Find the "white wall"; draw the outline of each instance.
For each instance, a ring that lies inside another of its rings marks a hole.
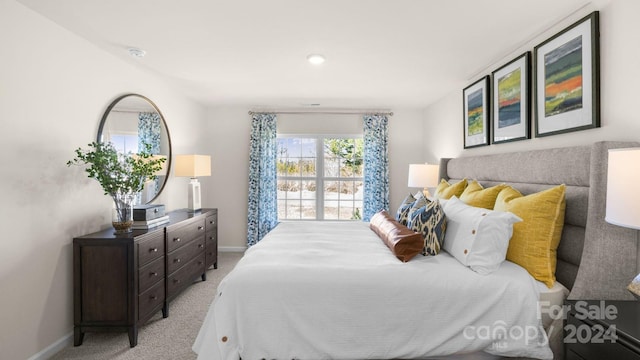
[[[212,169],[212,177],[202,179],[203,198],[207,205],[219,208],[219,247],[224,248],[244,248],[246,244],[248,173],[251,120],[248,107],[223,107],[208,109],[208,138],[206,150],[213,154]],[[408,164],[422,162],[422,111],[415,109],[392,109],[394,114],[389,121],[390,193],[390,209],[396,209],[409,190],[407,186]],[[311,134],[319,131],[331,134],[339,132],[332,125],[339,126],[331,121],[321,122],[316,118],[320,115],[302,116],[279,115],[283,118],[283,126],[285,130]],[[354,129],[353,124],[343,124],[341,130]],[[340,119],[335,117],[326,117],[330,120]]]
[[[202,125],[205,110],[173,90],[171,86],[148,73],[101,50],[14,1],[0,0],[0,140],[2,147],[0,154],[0,200],[0,222],[3,232],[0,261],[0,359],[27,359],[70,334],[73,323],[72,270],[72,237],[96,231],[110,223],[111,202],[95,180],[87,179],[81,168],[67,168],[66,161],[72,158],[74,149],[94,140],[102,114],[112,100],[123,93],[135,92],[145,95],[154,101],[165,115],[176,152],[194,152],[201,146],[202,138],[193,136]],[[167,190],[160,200],[171,209],[186,206],[186,182],[170,178]]]
[[[637,110],[638,98],[637,83],[640,79],[640,25],[636,18],[640,11],[640,3],[636,0],[613,0],[597,8],[591,5],[534,39],[529,43],[513,51],[513,55],[494,64],[488,64],[486,75],[526,50],[532,50],[536,45],[594,10],[600,10],[601,56],[601,128],[587,130],[520,141],[463,150],[462,88],[476,79],[467,79],[468,84],[461,84],[460,90],[454,91],[426,109],[424,113],[424,155],[426,161],[436,161],[442,157],[452,157],[484,154],[588,144],[604,140],[640,140],[640,115]],[[530,133],[534,134],[533,126]]]

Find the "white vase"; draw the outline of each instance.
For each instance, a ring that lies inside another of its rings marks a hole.
[[[136,196],[135,194],[125,193],[116,193],[112,195],[114,206],[112,212],[112,224],[115,230],[115,234],[125,234],[132,231],[133,219],[133,207]]]

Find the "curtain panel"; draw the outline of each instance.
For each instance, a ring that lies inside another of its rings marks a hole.
[[[155,112],[140,112],[138,115],[138,151],[147,151],[146,144],[150,144],[150,154],[160,154],[161,146],[161,119],[159,114]],[[148,180],[143,191],[147,193],[149,188],[153,187],[152,193],[157,194],[160,189],[160,179],[156,178],[155,180]],[[137,202],[142,203],[152,199],[138,194],[139,197]]]
[[[250,144],[248,208],[248,228],[247,243],[249,247],[256,244],[271,230],[277,225],[277,185],[276,162],[277,143],[276,136],[276,114],[253,114]]]
[[[363,221],[369,221],[372,216],[377,212],[383,209],[388,210],[389,206],[389,184],[388,135],[388,118],[384,115],[365,115],[363,136],[364,140],[364,178]]]
[[[138,151],[142,151],[147,150],[143,147],[147,144],[151,145],[151,154],[160,154],[160,149],[161,119],[159,114],[155,112],[140,112],[138,115]]]

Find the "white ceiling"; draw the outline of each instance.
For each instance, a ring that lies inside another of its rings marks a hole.
[[[17,0],[21,3],[124,60],[149,69],[166,78],[205,105],[243,105],[257,107],[299,108],[311,103],[319,103],[326,108],[391,109],[399,107],[423,108],[452,91],[461,89],[493,65],[509,59],[518,48],[549,27],[585,5],[587,0],[251,0]],[[309,53],[323,53],[328,60],[320,66],[312,66],[304,60]],[[128,56],[127,47],[139,47],[148,53],[143,59],[134,59]]]

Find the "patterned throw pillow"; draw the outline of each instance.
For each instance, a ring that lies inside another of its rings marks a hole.
[[[406,226],[408,222],[408,214],[411,207],[416,200],[414,196],[410,193],[403,201],[396,213],[396,220],[402,224]]]
[[[433,201],[429,201],[426,205],[415,211],[411,215],[409,227],[414,231],[421,233],[425,241],[425,242],[422,254],[426,256],[438,254],[444,242],[446,227],[446,220],[444,212],[438,200]]]

